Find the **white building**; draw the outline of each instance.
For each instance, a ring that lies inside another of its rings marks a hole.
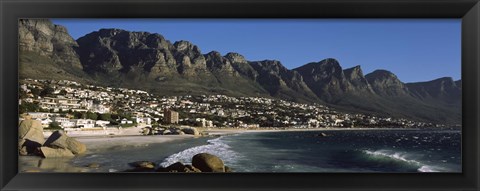
[[[66,128],[75,127],[75,122],[70,120],[70,119],[63,117],[55,117],[51,119],[53,120],[51,121],[58,123],[62,128]]]
[[[105,127],[105,126],[110,124],[110,121],[98,120],[95,122],[96,126]]]
[[[77,119],[73,120],[75,121],[75,126],[79,128],[93,128],[95,125],[95,120],[87,119]]]

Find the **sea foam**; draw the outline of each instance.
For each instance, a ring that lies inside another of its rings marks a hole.
[[[181,162],[185,164],[191,164],[192,157],[197,154],[202,153],[207,153],[212,154],[217,156],[223,160],[225,164],[230,164],[235,162],[238,157],[238,153],[231,150],[229,145],[222,141],[222,137],[221,137],[207,141],[207,145],[198,146],[187,149],[169,156],[160,163],[160,166],[166,167],[172,164],[177,162]]]
[[[432,166],[424,164],[416,160],[412,159],[411,160],[412,156],[405,153],[388,150],[380,150],[374,151],[364,150],[363,152],[371,156],[378,157],[382,157],[387,158],[393,160],[401,161],[418,167],[417,171],[422,172],[440,172],[437,167]]]

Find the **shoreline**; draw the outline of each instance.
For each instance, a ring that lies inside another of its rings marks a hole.
[[[115,152],[121,150],[133,150],[137,148],[146,147],[152,144],[166,144],[171,142],[188,140],[200,137],[199,136],[187,135],[162,135],[158,136],[128,135],[123,135],[109,136],[103,135],[105,136],[85,136],[75,137],[76,140],[84,143],[87,147],[87,152],[79,156],[68,158],[45,158],[38,156],[19,156],[19,171],[22,172],[105,172],[103,171],[99,171],[95,168],[89,168],[88,166],[75,164],[72,162],[76,159],[83,158],[89,158],[92,156],[100,154],[101,155],[110,152]],[[92,159],[91,163],[99,163],[93,159]]]
[[[286,132],[319,131],[349,131],[366,130],[370,131],[383,130],[422,130],[422,128],[323,128],[301,129],[233,129],[212,129],[214,128],[206,129],[199,128],[200,131],[206,134],[201,136],[187,135],[148,135],[148,136],[136,134],[99,135],[79,136],[70,135],[87,146],[87,152],[79,157],[82,158],[90,158],[91,155],[102,154],[123,150],[130,150],[142,147],[147,147],[152,144],[165,144],[176,141],[184,142],[187,140],[197,138],[211,138],[246,133]],[[79,165],[72,162],[77,157],[71,158],[51,158],[47,159],[36,156],[19,156],[19,170],[22,172],[105,172],[103,171],[97,171],[84,165]],[[91,163],[96,163],[95,159],[92,159]]]

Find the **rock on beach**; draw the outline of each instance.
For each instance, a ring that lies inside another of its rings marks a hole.
[[[203,172],[225,172],[225,167],[223,161],[218,157],[214,155],[206,153],[201,153],[194,156],[193,155],[192,161],[192,165],[197,168],[199,169]]]

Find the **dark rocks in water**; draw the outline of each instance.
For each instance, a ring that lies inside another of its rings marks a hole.
[[[177,162],[171,165],[166,168],[167,171],[173,171],[182,172],[184,170],[185,166],[185,164],[184,166],[181,162]]]
[[[133,169],[129,169],[124,171],[125,172],[155,172],[156,170],[155,171],[156,164],[154,162],[148,161],[138,161],[134,162],[128,164],[133,167],[134,167]]]
[[[128,164],[133,167],[135,169],[130,169],[123,172],[181,172],[185,173],[208,172],[233,172],[232,169],[224,165],[223,161],[219,158],[217,156],[206,153],[201,153],[196,155],[192,159],[192,165],[186,165],[180,162],[173,163],[167,167],[160,167],[155,170],[155,163],[148,161],[139,161]]]
[[[201,170],[191,165],[187,165],[185,166],[186,168],[186,172],[203,172]]]
[[[225,172],[225,167],[223,161],[218,157],[217,156],[206,153],[199,153],[201,154],[196,154],[192,159],[192,165],[197,168],[201,170],[203,172]]]
[[[331,136],[325,133],[320,133],[318,134],[313,135],[316,137],[326,137]]]
[[[85,144],[82,143],[73,138],[69,137],[64,133],[60,131],[56,131],[52,133],[52,134],[47,140],[44,145],[49,147],[56,148],[54,147],[62,148],[70,150],[73,154],[81,154],[85,153],[87,149]]]
[[[156,166],[156,164],[152,162],[148,161],[135,161],[137,162],[129,163],[130,166],[137,168],[150,169],[154,169]]]
[[[177,162],[165,168],[160,167],[162,168],[157,169],[157,172],[192,172],[202,172],[202,171],[195,167],[191,165],[185,165],[180,162]]]
[[[225,166],[225,172],[233,172],[231,168],[227,166]]]
[[[100,166],[100,164],[96,163],[91,163],[87,165],[86,166],[86,167],[91,168],[99,168]]]

